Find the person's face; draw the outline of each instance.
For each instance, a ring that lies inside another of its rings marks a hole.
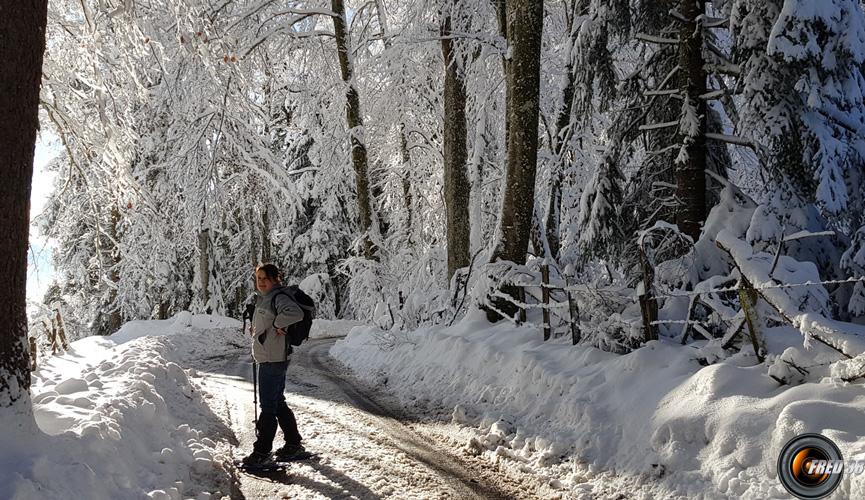
[[[263,270],[258,270],[255,275],[256,279],[256,287],[258,291],[264,294],[268,293],[275,285],[275,281],[268,277]]]

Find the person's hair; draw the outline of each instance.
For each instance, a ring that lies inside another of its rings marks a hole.
[[[255,272],[262,271],[265,273],[265,276],[277,283],[281,283],[283,279],[282,273],[276,265],[272,263],[265,263],[257,265]]]

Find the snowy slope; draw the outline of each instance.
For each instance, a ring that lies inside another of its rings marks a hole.
[[[240,336],[240,324],[232,319],[182,314],[168,321],[129,322],[112,337],[90,337],[72,343],[67,354],[46,358],[33,376],[32,395],[35,419],[42,431],[18,436],[15,451],[5,450],[0,457],[0,498],[31,499],[60,498],[218,498],[230,495],[231,477],[226,465],[227,451],[218,443],[226,432],[221,422],[211,411],[190,377],[194,372],[183,367],[196,366],[196,361],[229,349],[244,348],[246,344]]]
[[[629,497],[748,498],[789,498],[776,479],[775,469],[779,450],[791,437],[804,432],[821,432],[835,441],[846,458],[861,459],[865,451],[865,388],[830,377],[795,387],[779,386],[751,354],[741,353],[709,367],[698,365],[695,348],[660,341],[626,355],[614,355],[588,347],[575,347],[559,342],[542,343],[539,331],[507,325],[490,325],[478,314],[450,328],[430,328],[408,333],[391,349],[382,349],[381,332],[365,327],[354,329],[346,340],[337,342],[331,353],[363,378],[387,387],[405,402],[450,413],[453,420],[475,430],[474,436],[465,443],[465,450],[533,472],[577,498],[602,492],[602,484],[589,480],[603,470],[610,482],[618,478]],[[865,498],[865,483],[861,476],[845,476],[836,498]],[[801,345],[799,334],[790,328],[782,333]]]

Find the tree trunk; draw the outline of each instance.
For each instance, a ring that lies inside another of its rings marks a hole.
[[[411,169],[411,158],[404,124],[400,125],[400,145],[401,157],[403,165],[402,182],[402,190],[404,205],[406,212],[405,232],[408,244],[411,245],[413,241],[412,237],[413,201],[411,189],[411,182],[409,176]]]
[[[405,128],[405,121],[399,122],[399,135],[402,170],[401,181],[403,198],[406,215],[404,231],[408,244],[411,245],[412,241],[412,203],[411,184],[409,176],[411,169],[411,160]],[[376,7],[379,24],[381,30],[380,35],[384,41],[385,50],[390,50],[392,46],[392,42],[388,33],[386,13],[382,0],[374,0]],[[378,194],[373,190],[373,194],[378,200]],[[403,115],[402,110],[397,110],[401,116]],[[386,234],[386,229],[382,227],[383,234]],[[401,77],[405,80],[405,74]]]
[[[569,3],[567,7],[572,14],[568,17],[567,25],[569,36],[568,58],[565,69],[567,80],[562,92],[562,107],[559,111],[556,122],[554,141],[551,145],[551,150],[557,160],[553,166],[554,170],[551,174],[550,196],[548,202],[545,225],[546,238],[550,253],[549,257],[557,260],[560,249],[560,225],[561,217],[560,213],[562,194],[563,177],[567,159],[565,155],[568,143],[573,134],[573,129],[576,125],[572,122],[573,106],[576,93],[574,58],[574,49],[578,39],[579,31],[574,29],[573,25],[577,13],[574,3]]]
[[[501,37],[510,45],[507,11],[507,0],[491,0],[496,12],[497,23]],[[507,154],[508,143],[508,139],[510,131],[510,118],[509,114],[510,104],[510,98],[512,90],[509,85],[506,85],[505,96],[505,104],[506,108],[505,117],[505,149]],[[506,79],[508,78],[510,61],[506,55],[502,55],[501,59],[503,72]]]
[[[469,265],[470,227],[468,205],[470,198],[470,186],[466,172],[467,156],[466,102],[467,98],[463,72],[455,50],[455,41],[451,38],[452,32],[450,12],[444,12],[441,27],[441,45],[445,68],[444,91],[444,139],[443,143],[444,171],[444,184],[446,211],[448,276],[449,281],[458,269]]]
[[[508,41],[512,57],[508,65],[507,86],[509,90],[508,114],[509,118],[508,155],[505,190],[500,219],[501,237],[492,255],[492,261],[505,260],[520,264],[525,264],[534,211],[534,194],[538,139],[540,64],[540,56],[543,22],[543,3],[532,0],[512,0],[507,3]],[[515,312],[515,306],[507,301],[500,301],[496,307],[507,315]],[[488,311],[488,319],[498,320],[498,313]],[[505,291],[513,296],[513,291]]]
[[[270,239],[270,231],[269,210],[265,207],[262,212],[261,243],[261,262],[264,263],[272,262],[272,243]]]
[[[117,331],[122,325],[123,319],[120,307],[117,301],[119,295],[118,290],[120,279],[120,269],[121,257],[119,249],[115,242],[120,241],[119,227],[121,220],[121,215],[116,206],[111,209],[111,224],[110,228],[111,238],[111,265],[110,279],[114,285],[110,291],[109,296],[109,302],[111,309],[108,318],[107,329],[102,335],[109,335]]]
[[[251,232],[250,236],[249,251],[249,256],[251,265],[253,268],[258,265],[260,257],[259,243],[260,237],[257,231],[258,225],[258,219],[256,216],[256,211],[253,209],[249,211],[248,226]]]
[[[0,330],[0,408],[12,407],[20,402],[26,405],[25,412],[30,412],[28,395],[30,383],[26,304],[27,255],[29,232],[30,199],[36,136],[39,127],[38,109],[47,16],[47,0],[17,0],[0,5],[0,59],[5,64],[0,76],[0,172],[3,181],[0,185],[0,231],[4,235],[0,240],[0,273],[3,277],[4,285],[0,290],[0,317],[4,321]]]
[[[159,303],[157,315],[157,319],[163,320],[169,318],[169,309],[170,305],[167,300],[164,300]]]
[[[706,165],[706,149],[705,138],[707,119],[707,102],[699,97],[706,93],[706,73],[704,68],[702,27],[697,18],[705,15],[705,2],[694,0],[680,0],[679,11],[687,21],[683,23],[680,33],[679,88],[684,99],[683,110],[685,114],[680,130],[682,138],[684,156],[677,160],[677,196],[680,204],[677,211],[676,222],[680,229],[695,241],[699,238],[702,224],[706,217],[705,169]],[[697,119],[688,120],[688,114]]]
[[[207,310],[207,305],[210,299],[209,282],[210,275],[209,250],[209,229],[204,229],[199,232],[198,239],[199,261],[199,277],[201,289],[201,294],[202,306]]]
[[[336,15],[333,19],[338,55],[342,79],[346,86],[346,114],[350,137],[352,160],[356,176],[356,188],[358,200],[359,220],[361,230],[364,234],[362,243],[364,256],[368,259],[378,259],[369,233],[373,230],[373,207],[370,190],[368,159],[366,148],[364,144],[363,125],[359,97],[354,81],[349,38],[343,0],[331,0],[332,10]]]

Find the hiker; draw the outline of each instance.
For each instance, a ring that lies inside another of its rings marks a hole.
[[[304,313],[292,294],[291,289],[282,285],[282,275],[274,264],[260,264],[255,271],[256,288],[258,292],[251,324],[252,348],[253,357],[258,366],[258,389],[261,413],[257,421],[257,436],[252,453],[241,461],[246,465],[259,465],[269,461],[278,424],[285,436],[285,444],[273,454],[278,461],[291,460],[306,453],[298,430],[294,412],[287,406],[284,394],[285,380],[291,352],[286,339],[285,328],[304,319]]]

